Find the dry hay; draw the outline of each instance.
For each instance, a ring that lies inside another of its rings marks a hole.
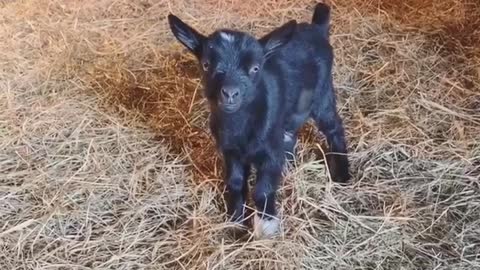
[[[354,180],[350,186],[340,186],[329,182],[317,151],[320,140],[313,128],[304,128],[297,165],[289,170],[279,195],[284,232],[276,240],[234,240],[226,232],[219,161],[206,128],[206,112],[194,59],[174,40],[166,25],[166,13],[172,11],[205,32],[218,27],[235,27],[260,35],[290,19],[309,20],[314,1],[149,1],[104,0],[96,1],[2,1],[0,13],[1,30],[0,115],[0,269],[7,269],[415,269],[480,269],[480,99],[479,4],[473,0],[423,1],[334,1],[332,39],[336,54],[335,79],[340,111],[346,125]]]

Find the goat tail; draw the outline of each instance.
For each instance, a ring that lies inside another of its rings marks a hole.
[[[322,34],[323,34],[327,39],[329,35],[330,21],[330,13],[331,7],[324,3],[317,3],[315,7],[314,13],[312,19],[312,23],[319,26],[321,29]]]

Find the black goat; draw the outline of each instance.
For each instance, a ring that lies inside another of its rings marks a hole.
[[[257,209],[261,213],[254,216],[254,233],[256,237],[269,236],[277,232],[279,225],[276,215],[275,194],[281,179],[286,153],[294,153],[298,130],[310,117],[314,119],[326,137],[331,151],[327,155],[327,162],[333,180],[337,182],[346,182],[350,178],[343,124],[336,110],[336,101],[332,79],[333,51],[329,43],[330,7],[320,2],[315,8],[312,23],[298,23],[294,19],[259,39],[243,32],[227,29],[220,29],[206,37],[176,17],[169,13],[168,20],[172,31],[176,38],[196,56],[203,71],[204,96],[208,99],[210,108],[210,127],[225,164],[225,183],[228,191],[227,202],[228,215],[235,221],[239,222],[244,219],[244,206],[248,192],[247,181],[252,164],[257,170],[257,177],[253,198]]]

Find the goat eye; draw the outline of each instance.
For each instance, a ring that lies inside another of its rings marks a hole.
[[[203,70],[206,71],[207,71],[209,67],[209,63],[206,61],[202,63]]]
[[[257,73],[259,70],[259,66],[257,65],[255,65],[250,68],[250,72],[248,73],[252,74]]]

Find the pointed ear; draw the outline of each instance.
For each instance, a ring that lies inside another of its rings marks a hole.
[[[203,42],[206,40],[206,37],[198,32],[194,29],[172,14],[168,14],[168,21],[172,32],[179,42],[180,42],[196,56],[199,58],[201,57],[202,47]]]
[[[296,28],[297,24],[296,20],[291,20],[280,27],[276,29],[259,39],[259,42],[263,45],[265,52],[265,57],[267,57],[274,53],[278,49],[290,41]]]

